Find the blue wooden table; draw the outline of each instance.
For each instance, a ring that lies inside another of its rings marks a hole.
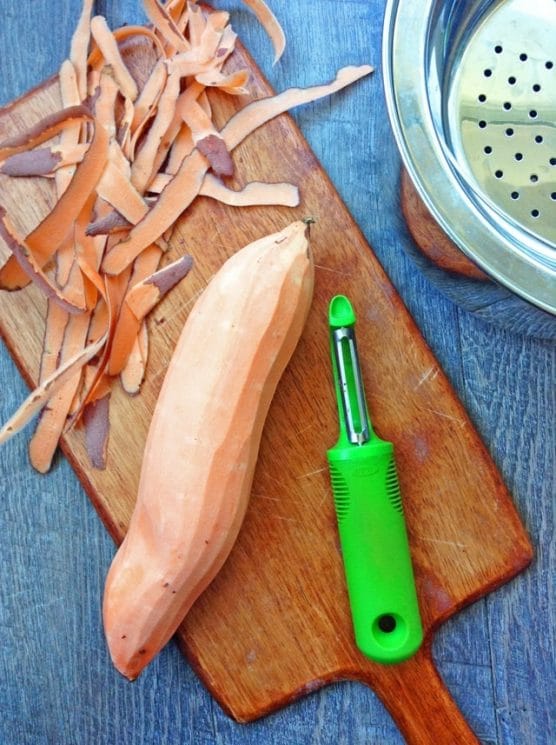
[[[442,675],[481,742],[502,745],[541,745],[556,742],[554,706],[554,601],[555,573],[553,525],[555,485],[555,344],[507,330],[455,305],[424,276],[410,257],[412,244],[399,209],[399,157],[390,130],[383,97],[380,64],[381,31],[384,0],[271,0],[271,5],[283,23],[290,44],[282,62],[272,68],[270,42],[238,0],[220,0],[216,5],[233,11],[234,25],[276,89],[328,80],[342,64],[372,62],[378,69],[373,78],[335,97],[298,110],[294,116],[378,256],[461,397],[509,487],[537,550],[534,564],[517,579],[456,616],[437,634],[434,651]],[[103,581],[115,548],[66,461],[60,456],[48,477],[37,476],[27,463],[26,437],[21,435],[0,450],[0,712],[0,745],[198,745],[207,744],[324,745],[396,744],[403,740],[373,692],[359,684],[343,683],[330,686],[250,726],[235,724],[220,710],[172,643],[134,685],[128,683],[112,669],[104,642],[100,614]],[[2,0],[0,32],[0,103],[6,103],[55,72],[66,54],[80,7],[80,0]],[[0,351],[0,419],[5,420],[27,392],[4,347]],[[143,21],[139,0],[97,0],[96,12],[106,15],[111,26]]]

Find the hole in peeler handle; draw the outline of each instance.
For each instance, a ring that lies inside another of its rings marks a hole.
[[[395,617],[390,614],[385,614],[380,616],[378,620],[378,628],[385,633],[390,633],[394,631],[397,625]]]
[[[387,612],[381,614],[376,617],[372,625],[372,633],[375,643],[385,651],[391,654],[401,649],[408,640],[409,632],[409,627],[404,618],[399,613]]]

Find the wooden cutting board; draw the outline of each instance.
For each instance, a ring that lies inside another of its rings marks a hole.
[[[195,298],[226,257],[249,241],[281,228],[297,217],[313,216],[312,243],[316,265],[315,301],[301,341],[273,401],[264,434],[247,517],[237,543],[221,574],[196,604],[179,631],[179,644],[214,696],[232,717],[245,723],[331,681],[348,678],[364,681],[377,692],[410,743],[461,743],[476,742],[434,668],[430,652],[434,630],[461,607],[501,585],[531,561],[532,549],[500,476],[449,383],[364,238],[290,117],[285,115],[255,133],[234,153],[238,185],[252,179],[289,180],[300,184],[303,202],[299,208],[253,208],[236,211],[201,197],[185,213],[174,231],[169,260],[186,250],[196,259],[193,273],[151,314],[151,358],[142,395],[130,399],[116,385],[112,398],[109,467],[103,472],[90,469],[80,431],[67,435],[63,448],[114,540],[121,542],[133,507],[147,426],[175,341]],[[327,304],[335,293],[349,294],[358,313],[358,340],[372,417],[379,434],[395,443],[426,638],[418,656],[399,666],[383,667],[366,660],[354,646],[325,454],[337,437],[336,413],[328,353]],[[16,294],[0,294],[0,331],[28,384],[36,382],[46,303],[32,287]],[[23,229],[31,229],[52,202],[51,186],[43,180],[1,178],[0,200]],[[31,124],[60,105],[57,81],[51,80],[0,112],[1,139]],[[252,67],[254,96],[268,95],[269,88],[244,51],[237,52],[234,64]],[[223,122],[239,103],[233,99],[218,108]],[[377,81],[365,80],[359,85],[378,85]]]

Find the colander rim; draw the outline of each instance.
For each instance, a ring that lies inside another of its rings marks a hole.
[[[556,268],[527,249],[527,235],[521,240],[512,225],[496,214],[487,200],[480,201],[476,192],[454,169],[433,122],[427,91],[427,59],[431,17],[438,4],[437,0],[387,0],[384,17],[382,51],[382,71],[387,111],[395,140],[403,163],[419,195],[438,224],[455,244],[493,279],[526,300],[552,314],[556,314]],[[402,28],[412,44],[396,45],[396,36]]]

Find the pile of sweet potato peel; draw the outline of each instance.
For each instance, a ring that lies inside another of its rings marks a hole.
[[[273,205],[296,206],[300,201],[296,184],[252,182],[240,191],[231,190],[223,180],[234,174],[233,150],[255,129],[292,107],[334,92],[373,71],[368,65],[343,68],[332,83],[305,89],[292,88],[272,97],[249,102],[219,130],[214,124],[209,96],[242,96],[248,92],[249,71],[230,69],[226,63],[234,51],[236,36],[230,25],[228,13],[199,6],[195,0],[143,1],[150,25],[110,29],[102,16],[92,17],[93,0],[84,0],[69,56],[59,69],[62,109],[16,137],[0,144],[0,171],[12,177],[27,176],[53,179],[56,201],[50,213],[27,235],[20,235],[7,211],[0,205],[0,235],[12,254],[0,269],[0,290],[17,291],[34,282],[47,296],[47,313],[38,387],[0,431],[0,443],[13,436],[42,408],[29,448],[31,464],[42,473],[49,469],[61,435],[77,423],[84,425],[91,463],[98,468],[106,467],[110,391],[117,380],[130,395],[139,393],[148,360],[148,315],[164,295],[185,277],[192,267],[192,258],[186,255],[169,264],[164,261],[173,225],[196,197],[201,195],[236,206]],[[278,59],[284,50],[284,36],[279,23],[262,0],[244,0],[266,28]],[[134,64],[131,52],[140,40],[142,65]]]

